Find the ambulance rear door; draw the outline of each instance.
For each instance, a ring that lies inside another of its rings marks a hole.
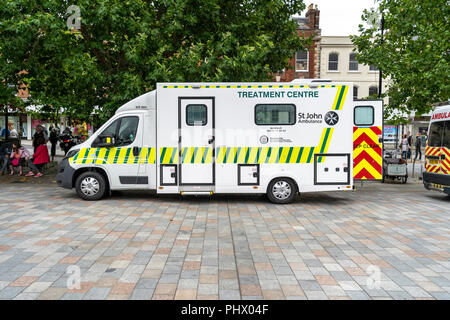
[[[383,147],[383,100],[355,100],[354,106],[353,119],[353,174],[355,180],[381,180],[383,175],[382,163]]]

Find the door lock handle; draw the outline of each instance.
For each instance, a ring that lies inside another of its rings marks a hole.
[[[215,137],[213,137],[208,140],[208,144],[210,144],[214,142],[215,141]]]
[[[133,148],[133,155],[134,157],[138,157],[139,155],[140,148],[136,146],[134,147]]]
[[[441,160],[445,160],[446,157],[445,154],[441,154],[441,158],[440,156]]]

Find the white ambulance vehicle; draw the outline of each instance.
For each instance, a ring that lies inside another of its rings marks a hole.
[[[75,188],[81,198],[87,200],[98,200],[111,190],[138,189],[156,190],[157,193],[191,195],[210,195],[214,193],[241,193],[266,194],[273,203],[287,203],[293,201],[297,193],[322,191],[352,190],[354,146],[359,155],[358,173],[362,179],[374,179],[377,175],[376,168],[371,166],[368,154],[376,154],[381,142],[367,143],[367,137],[377,140],[382,134],[366,133],[376,124],[380,129],[382,125],[382,101],[353,101],[353,83],[335,83],[328,81],[309,80],[301,82],[283,83],[158,83],[156,89],[129,102],[118,109],[115,115],[98,130],[85,142],[72,148],[60,164],[57,177],[58,185],[67,188]],[[354,133],[360,129],[364,131],[357,134],[360,142],[354,145]]]
[[[426,189],[440,191],[450,195],[450,105],[438,107],[433,111],[431,118],[428,133],[428,139],[425,151],[425,172],[423,172],[423,182]]]

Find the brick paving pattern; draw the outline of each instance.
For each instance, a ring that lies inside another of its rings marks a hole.
[[[368,184],[356,191],[306,194],[291,205],[273,205],[260,196],[217,195],[210,199],[182,198],[178,196],[160,196],[139,192],[122,193],[98,202],[86,202],[79,199],[74,192],[48,184],[35,185],[12,183],[0,185],[0,299],[450,299],[450,197],[437,193],[427,192],[421,184],[394,185]],[[81,279],[79,286],[70,287],[79,272]]]

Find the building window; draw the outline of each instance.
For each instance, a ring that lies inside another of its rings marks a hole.
[[[292,125],[296,123],[296,110],[295,105],[291,104],[259,104],[255,106],[255,123],[258,125]]]
[[[205,126],[207,123],[207,109],[206,105],[200,104],[199,105],[195,104],[191,104],[186,107],[186,122],[188,126]]]
[[[369,68],[370,71],[378,71],[378,68],[376,66],[370,65]]]
[[[378,94],[378,90],[377,86],[370,86],[369,89],[369,96],[377,95]]]
[[[355,86],[353,88],[353,97],[354,99],[358,99],[358,88],[359,87]]]
[[[303,51],[298,51],[296,54],[295,68],[297,72],[300,71],[308,71],[308,64],[309,52],[306,50],[301,50]]]
[[[331,71],[338,71],[338,57],[339,57],[338,53],[330,53],[329,56],[328,70]]]
[[[358,71],[358,62],[356,58],[357,54],[355,53],[351,53],[349,56],[349,70],[352,71]]]

